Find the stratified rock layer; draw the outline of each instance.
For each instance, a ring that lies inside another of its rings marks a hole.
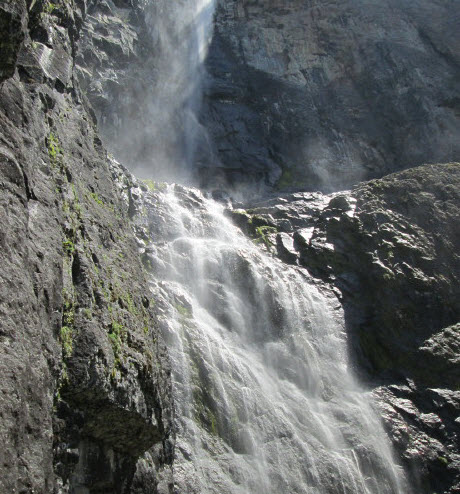
[[[166,492],[173,440],[171,431],[170,370],[164,344],[156,329],[153,303],[145,288],[145,278],[130,224],[130,180],[117,164],[108,160],[74,76],[73,63],[75,44],[84,11],[84,2],[1,2],[2,46],[0,97],[0,168],[2,191],[0,199],[1,235],[0,313],[2,321],[0,333],[0,404],[1,428],[0,492],[61,492],[133,492],[130,485],[143,485],[134,492]]]

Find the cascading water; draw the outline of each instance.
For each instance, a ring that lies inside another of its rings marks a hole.
[[[402,470],[393,461],[389,443],[368,394],[357,386],[347,368],[346,336],[340,305],[327,288],[318,284],[301,268],[285,265],[246,238],[225,216],[221,205],[204,197],[199,191],[179,186],[169,186],[146,194],[143,199],[144,242],[143,259],[152,273],[151,286],[157,305],[160,323],[172,361],[177,437],[174,465],[175,493],[190,494],[408,494]],[[159,53],[154,101],[147,103],[158,117],[155,126],[145,130],[151,133],[156,154],[151,158],[164,173],[154,179],[176,174],[183,182],[200,132],[195,115],[199,105],[203,62],[209,41],[213,4],[210,0],[160,0],[150,5],[150,22]]]
[[[343,329],[343,315],[335,297],[300,268],[286,265],[249,240],[223,215],[223,206],[202,196],[199,191],[179,186],[168,186],[166,190],[147,195],[144,206],[148,216],[150,242],[144,253],[144,260],[152,272],[152,289],[159,310],[161,327],[167,343],[172,361],[177,433],[176,454],[174,466],[175,493],[246,494],[304,493],[315,494],[407,494],[403,473],[393,462],[389,443],[367,393],[357,386],[347,369],[346,336]]]
[[[150,176],[154,170],[156,179],[190,181],[191,165],[196,155],[198,142],[206,142],[206,135],[197,118],[201,103],[202,87],[204,83],[204,62],[211,36],[214,5],[214,0],[143,0],[145,4],[146,19],[155,49],[155,69],[153,87],[149,87],[142,112],[148,114],[147,123],[142,132],[144,136],[142,142],[149,142],[150,156],[133,167],[137,175]],[[133,136],[136,143],[140,136]]]

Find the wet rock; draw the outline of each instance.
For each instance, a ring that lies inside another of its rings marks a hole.
[[[393,385],[380,387],[374,391],[381,409],[383,420],[397,450],[412,473],[415,488],[420,492],[432,492],[455,493],[459,486],[459,458],[457,436],[457,425],[454,418],[458,413],[459,401],[459,393],[451,390],[417,388],[413,386]]]
[[[206,63],[208,74],[203,108],[197,120],[205,127],[196,129],[198,141],[195,159],[199,182],[208,188],[247,189],[248,193],[274,187],[283,190],[340,190],[361,181],[419,164],[452,161],[459,153],[459,92],[455,83],[459,75],[458,49],[460,41],[456,30],[454,5],[450,2],[435,5],[428,0],[374,3],[364,0],[304,5],[297,1],[287,6],[278,2],[228,0],[217,2],[214,33]],[[94,108],[105,141],[123,162],[152,169],[152,156],[160,159],[147,129],[154,127],[159,110],[155,105],[155,84],[161,78],[158,55],[162,50],[158,40],[162,26],[154,25],[159,9],[167,10],[166,3],[124,2],[98,2],[90,0],[79,44],[77,59],[79,78]],[[156,175],[164,173],[158,165]]]
[[[26,35],[25,22],[26,18],[25,14],[26,4],[24,0],[14,2],[2,0],[0,6],[0,82],[12,76],[15,70],[19,49]]]
[[[3,2],[0,7],[1,22],[7,19],[10,31],[20,25],[22,30],[11,34],[8,47],[2,44],[2,81],[0,85],[0,176],[1,256],[0,311],[3,319],[0,333],[1,373],[0,412],[2,419],[0,438],[4,447],[0,469],[0,492],[65,492],[102,490],[128,492],[138,469],[138,459],[148,453],[154,460],[148,470],[150,477],[149,492],[155,492],[156,484],[168,476],[173,441],[169,367],[165,346],[158,332],[153,304],[145,298],[146,281],[129,219],[129,190],[134,182],[122,167],[108,159],[86,107],[73,71],[73,60],[80,8],[70,9],[68,2],[32,2],[28,12],[22,2]]]
[[[327,278],[332,272],[336,278],[335,283],[343,292],[352,350],[371,379],[384,381],[412,379],[412,387],[391,387],[391,395],[396,394],[396,401],[383,391],[381,396],[384,409],[389,403],[395,412],[385,417],[388,428],[414,476],[414,482],[419,481],[418,490],[425,492],[456,492],[459,480],[457,465],[458,450],[456,417],[458,402],[458,323],[460,316],[458,277],[460,273],[460,265],[456,253],[460,247],[459,220],[460,199],[459,194],[460,164],[447,164],[416,168],[356,187],[351,194],[357,201],[355,214],[351,217],[343,211],[333,220],[324,215],[317,224],[314,235],[333,245],[333,252],[329,247],[316,243],[317,250],[313,249],[313,239],[307,249],[307,268]],[[355,279],[351,290],[349,284],[350,272]],[[326,261],[331,271],[323,269]]]
[[[87,3],[87,12],[78,43],[76,59],[78,79],[94,109],[102,138],[116,157],[133,168],[136,162],[144,161],[154,153],[148,142],[145,130],[151,124],[149,120],[152,116],[147,112],[146,100],[153,91],[155,76],[155,51],[153,39],[147,28],[145,17],[150,12],[145,2],[106,1],[102,2],[91,0]],[[141,113],[138,108],[144,108]]]
[[[374,388],[387,429],[419,492],[456,493],[459,484],[458,449],[459,342],[460,296],[458,281],[460,265],[457,253],[460,248],[460,164],[429,165],[412,169],[359,185],[349,192],[329,195],[313,194],[293,194],[271,199],[247,206],[252,214],[272,215],[277,226],[287,219],[294,227],[293,233],[279,233],[277,238],[278,256],[287,262],[297,262],[311,273],[333,285],[345,311],[350,352],[358,365],[356,369],[362,380]]]
[[[231,217],[232,221],[246,233],[249,233],[249,226],[251,218],[251,215],[247,213],[244,209],[235,209],[233,210],[227,210],[226,212],[227,216]]]
[[[276,237],[276,243],[278,255],[281,259],[289,263],[295,264],[298,258],[298,254],[294,248],[294,241],[292,237],[285,233],[278,233]]]
[[[437,333],[425,341],[419,348],[420,358],[424,363],[420,370],[424,380],[438,385],[441,382],[454,389],[459,389],[460,385],[460,324],[456,324]]]

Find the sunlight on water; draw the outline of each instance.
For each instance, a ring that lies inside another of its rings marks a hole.
[[[204,130],[197,118],[201,105],[203,84],[205,75],[204,64],[212,35],[214,0],[159,0],[154,2],[150,2],[146,8],[146,19],[155,51],[155,72],[153,76],[153,87],[147,88],[142,114],[149,116],[147,123],[142,132],[151,152],[147,159],[131,164],[137,176],[154,177],[158,180],[179,180],[186,183],[191,175],[191,164],[195,155],[198,136],[203,134]]]
[[[149,247],[153,272],[152,289],[159,304],[161,325],[172,360],[178,431],[175,465],[176,491],[181,493],[258,494],[300,493],[321,494],[405,494],[409,492],[401,469],[394,462],[388,440],[368,394],[355,383],[347,368],[346,335],[343,328],[343,313],[335,297],[323,286],[316,283],[302,269],[283,264],[246,238],[224,215],[222,206],[203,197],[199,191],[171,185],[165,192],[156,192],[150,211],[152,243]]]

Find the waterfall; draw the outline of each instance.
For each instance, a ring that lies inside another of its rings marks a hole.
[[[150,33],[155,52],[155,66],[152,85],[145,93],[145,99],[142,111],[146,125],[141,131],[144,136],[142,140],[135,136],[134,142],[149,142],[148,151],[152,154],[133,167],[133,171],[139,176],[149,177],[153,175],[160,180],[179,180],[184,183],[191,181],[191,172],[197,144],[206,140],[206,134],[197,117],[201,104],[202,90],[204,82],[204,61],[206,57],[211,36],[214,7],[214,0],[144,0],[145,17]]]
[[[175,492],[191,494],[275,494],[286,493],[331,494],[408,494],[403,474],[393,460],[389,443],[368,393],[355,383],[349,371],[342,310],[334,295],[299,267],[286,265],[247,238],[224,215],[223,206],[205,197],[198,190],[171,185],[146,195],[144,200],[145,222],[149,230],[149,239],[144,251],[144,261],[152,273],[151,288],[172,362],[177,434],[174,470]]]
[[[143,260],[151,273],[150,287],[172,363],[177,436],[174,464],[175,493],[183,494],[407,494],[409,490],[400,467],[394,462],[390,445],[368,393],[357,385],[349,371],[346,336],[341,306],[328,288],[311,278],[305,269],[286,265],[247,238],[225,215],[223,206],[207,198],[198,190],[176,185],[165,185],[143,194],[140,188],[134,196],[142,198],[140,226],[146,234],[141,239]],[[184,184],[200,137],[200,126],[196,118],[203,80],[203,64],[210,38],[213,8],[212,0],[160,0],[149,5],[147,20],[158,52],[155,99],[146,103],[151,114],[157,117],[151,131],[157,173],[154,180],[175,177]]]

